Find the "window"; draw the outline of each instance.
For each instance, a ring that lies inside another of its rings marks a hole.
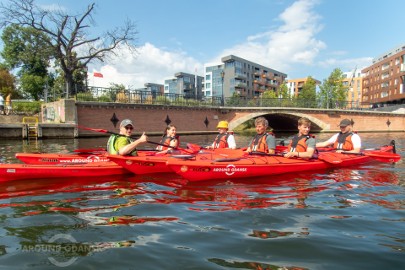
[[[206,76],[206,80],[211,80],[211,74],[207,74]]]
[[[206,87],[204,88],[209,89],[211,88],[211,83],[206,83]]]

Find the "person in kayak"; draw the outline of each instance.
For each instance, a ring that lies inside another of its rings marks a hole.
[[[134,127],[132,121],[129,119],[124,119],[120,124],[120,130],[119,135],[115,134],[112,134],[109,139],[107,145],[107,150],[110,154],[121,155],[128,155],[137,156],[136,147],[139,145],[148,141],[148,138],[144,131],[139,139],[135,140],[131,139],[131,135]]]
[[[309,134],[311,125],[311,121],[307,118],[303,117],[298,120],[298,134],[295,135],[288,146],[288,152],[283,157],[289,158],[293,157],[306,158],[312,158],[314,154],[315,150],[316,142],[315,138]]]
[[[361,149],[361,140],[360,136],[352,131],[352,126],[353,124],[351,120],[347,119],[343,119],[339,125],[341,132],[334,135],[328,140],[324,142],[317,143],[315,147],[327,147],[333,145],[333,148],[339,153],[344,152],[355,153],[359,153]]]
[[[230,132],[228,132],[228,122],[226,121],[220,121],[217,126],[218,131],[219,133],[214,140],[213,144],[205,148],[209,149],[226,148],[232,149],[236,149],[236,144],[234,135]]]
[[[168,153],[173,152],[172,150],[176,149],[179,145],[179,138],[176,134],[177,131],[175,126],[171,124],[169,124],[166,128],[160,142],[161,145],[157,146],[156,150],[161,151],[155,154],[164,154]]]
[[[268,154],[273,154],[275,153],[276,143],[275,136],[273,133],[269,133],[266,131],[268,127],[268,120],[263,117],[259,117],[255,119],[255,126],[257,134],[254,137],[249,144],[249,145],[246,151],[247,153],[256,152],[262,152]]]

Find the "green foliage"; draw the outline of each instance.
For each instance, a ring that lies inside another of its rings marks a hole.
[[[112,99],[110,95],[105,94],[105,95],[100,96],[98,99],[99,102],[112,102]]]
[[[330,108],[328,109],[339,107],[339,104],[342,104],[346,102],[348,88],[342,84],[344,78],[343,73],[340,69],[336,68],[332,72],[328,78],[324,80],[322,85],[320,86],[320,90],[319,97],[321,101],[323,107]]]
[[[45,87],[46,81],[46,77],[39,76],[26,73],[23,73],[20,80],[21,88],[22,90],[23,88],[23,93],[27,95],[28,98],[32,98],[36,100],[38,100],[43,97],[43,91]]]
[[[0,94],[4,96],[4,97],[11,93],[13,94],[15,91],[15,79],[13,75],[7,70],[3,64],[3,67],[0,67]]]
[[[299,100],[304,100],[307,102],[306,107],[310,108],[314,108],[316,105],[314,101],[316,100],[316,82],[313,78],[309,76],[306,81],[302,88],[302,89],[297,98]]]
[[[14,24],[5,28],[2,34],[2,39],[4,43],[4,48],[1,54],[5,61],[6,65],[12,69],[19,69],[18,74],[20,78],[20,92],[23,96],[37,100],[39,100],[43,95],[44,86],[48,80],[48,74],[49,60],[51,56],[51,50],[48,45],[49,40],[46,35],[30,27],[24,27]]]
[[[27,114],[31,115],[39,113],[41,110],[41,104],[44,102],[36,101],[13,101],[12,104],[12,109],[14,113],[21,114]]]
[[[171,103],[170,99],[165,96],[157,96],[155,100],[156,105],[157,104],[164,105],[170,105]]]
[[[310,76],[309,76],[303,86],[301,91],[298,96],[299,99],[307,99],[307,100],[316,98],[316,81]]]
[[[24,27],[16,24],[12,24],[4,29],[2,35],[2,39],[4,43],[4,48],[0,55],[4,58],[6,64],[12,69],[21,67],[21,72],[24,73],[29,72],[33,74],[46,74],[46,70],[48,66],[49,59],[51,56],[51,49],[49,46],[49,39],[45,34],[38,31],[31,27]]]
[[[240,97],[239,94],[235,93],[233,93],[232,97],[228,98],[226,101],[226,105],[231,106],[245,106],[245,100]]]
[[[96,101],[96,97],[95,99],[92,94],[89,92],[86,92],[82,93],[77,93],[76,98],[77,100],[82,101]]]
[[[272,90],[268,90],[266,91],[262,94],[262,98],[267,99],[273,99],[278,98],[277,93],[274,91]]]
[[[287,86],[285,82],[284,81],[282,85],[281,83],[279,90],[279,94],[282,99],[288,99],[290,98],[290,94]]]

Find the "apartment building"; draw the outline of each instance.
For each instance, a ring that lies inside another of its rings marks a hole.
[[[290,79],[286,80],[286,84],[289,91],[290,96],[293,97],[297,97],[302,90],[302,89],[304,85],[307,81],[309,77],[304,78]],[[313,78],[311,78],[315,80],[317,86],[321,84],[321,82],[320,81]]]
[[[404,44],[374,59],[372,65],[363,69],[362,72],[364,75],[363,80],[362,102],[370,103],[373,106],[382,106],[386,104],[401,104],[405,103],[405,88],[404,84],[405,80],[405,44]]]
[[[343,74],[344,78],[343,81],[343,85],[347,87],[348,90],[347,95],[347,100],[348,104],[353,105],[351,106],[361,107],[362,99],[363,80],[363,76],[360,70],[355,69],[354,72],[344,72]]]
[[[222,63],[212,64],[206,64],[204,67],[205,83],[204,96],[209,97],[219,97],[223,96],[225,98],[233,96],[236,92],[239,96],[251,98],[260,96],[264,91],[277,91],[287,76],[287,74],[281,72],[258,64],[233,55],[229,55],[221,58]]]
[[[164,82],[164,94],[175,94],[184,95],[187,99],[187,97],[192,98],[198,98],[202,97],[203,89],[203,77],[188,73],[179,72],[174,75],[174,78],[166,79]]]
[[[144,86],[145,86],[145,90],[151,92],[153,94],[163,94],[164,92],[164,85],[160,84],[152,83],[145,83]]]

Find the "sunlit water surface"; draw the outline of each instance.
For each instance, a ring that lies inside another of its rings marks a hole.
[[[28,180],[0,183],[0,269],[112,269],[402,269],[405,264],[405,166],[402,160],[397,165],[376,162],[354,167],[233,181],[215,181],[191,183],[174,174],[93,178],[81,178]],[[104,146],[106,138],[46,140],[28,143],[24,141],[4,140],[0,142],[1,163],[16,163],[15,152],[70,152],[74,149],[100,147]],[[405,157],[405,138],[403,133],[362,134],[364,147],[374,147],[389,143],[392,138],[396,140],[398,153]],[[181,141],[205,145],[214,136],[183,136]],[[246,146],[249,137],[237,136],[238,146]],[[319,134],[316,139],[323,140],[331,135]]]

